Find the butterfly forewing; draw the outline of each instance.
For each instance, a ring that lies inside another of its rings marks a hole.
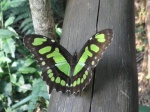
[[[24,38],[24,43],[27,48],[30,49],[31,52],[34,56],[40,66],[42,70],[42,74],[43,78],[49,86],[49,90],[50,94],[52,90],[54,87],[57,91],[61,91],[64,93],[69,89],[68,86],[70,82],[70,77],[69,79],[70,71],[70,62],[72,57],[70,53],[62,46],[53,40],[50,39],[40,35],[36,35],[30,34],[32,35],[26,35]]]
[[[78,82],[79,83],[75,85],[77,86],[73,86],[72,92],[75,92],[75,94],[78,90],[80,93],[90,81],[92,77],[91,74],[93,74],[92,71],[93,68],[97,65],[99,61],[102,56],[103,53],[107,47],[110,43],[112,39],[112,30],[110,29],[106,29],[97,33],[90,38],[85,44],[81,50],[78,55],[78,59],[77,64],[75,67],[72,80],[72,84],[76,82]],[[80,80],[77,78],[78,76],[80,79]]]
[[[82,57],[88,56],[86,57],[89,57],[85,60],[85,64],[91,67],[92,68],[94,68],[98,63],[100,59],[106,48],[107,48],[110,43],[112,39],[112,30],[110,29],[106,29],[104,30],[103,30],[99,32],[98,32],[89,39],[83,47],[79,53],[78,57],[79,57],[78,61],[81,62],[83,62]]]

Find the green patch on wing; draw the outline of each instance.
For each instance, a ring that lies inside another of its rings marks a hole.
[[[60,53],[58,48],[55,48],[55,50],[53,52],[46,55],[47,58],[53,58],[54,62],[55,62],[55,66],[62,72],[68,76],[70,76],[70,65],[69,64],[62,54]]]
[[[93,55],[88,49],[88,47],[86,47],[85,50],[79,60],[76,66],[75,67],[73,75],[74,76],[80,72],[83,68],[85,65],[85,63],[89,57],[92,57]]]
[[[67,85],[65,84],[67,83],[63,80],[61,80],[60,84],[63,86]]]
[[[77,83],[79,85],[81,80],[79,79],[81,78],[78,78]]]
[[[50,79],[51,78],[53,77],[53,73],[51,73],[48,75]]]
[[[86,78],[86,74],[84,74],[83,77],[84,81]]]
[[[85,82],[84,81],[83,77],[81,80],[81,83]]]
[[[85,65],[84,63],[81,63],[79,61],[75,67],[74,71],[73,76],[77,75],[78,71],[79,73]]]
[[[59,64],[55,64],[55,67],[56,65],[58,69],[65,74],[65,75],[70,76],[70,66],[67,62],[65,63]]]
[[[90,47],[90,49],[96,53],[100,50],[98,46],[94,44],[91,44]]]
[[[50,52],[51,51],[51,47],[50,46],[46,46],[46,47],[40,49],[39,52],[40,54],[44,54]]]
[[[47,72],[49,78],[52,78],[53,76],[52,70],[50,68]]]
[[[51,79],[52,83],[55,79],[53,76]]]
[[[78,84],[77,83],[75,80],[73,83],[73,87],[74,87]]]
[[[60,83],[61,80],[60,77],[57,77],[55,81],[56,83]]]
[[[46,39],[48,38],[35,38],[33,43],[32,44],[33,46],[37,46],[41,45],[48,40]]]
[[[104,34],[99,34],[95,35],[95,37],[98,41],[99,42],[103,43],[104,42],[106,41],[105,36]]]

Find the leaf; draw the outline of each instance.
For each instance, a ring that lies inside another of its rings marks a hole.
[[[18,112],[24,112],[28,110],[28,106],[29,105],[25,104],[21,106],[20,106],[18,110]]]
[[[11,66],[13,69],[17,70],[23,66],[25,59],[18,59],[18,60],[13,62]]]
[[[31,64],[35,62],[33,59],[29,58],[28,57],[25,61],[24,66],[27,67],[31,65]]]
[[[11,38],[5,38],[7,39],[3,39],[3,48],[6,53],[11,53],[11,55],[14,59],[15,55],[14,53],[15,53],[16,46],[15,48],[15,41]]]
[[[26,33],[24,34],[28,35],[26,34],[31,34],[35,33],[34,29],[32,28],[33,29],[28,29]]]
[[[26,18],[21,24],[19,28],[21,29],[26,26],[30,24],[30,28],[32,25],[33,27],[32,18]]]
[[[6,63],[11,63],[11,60],[9,58],[5,57],[1,57],[0,60],[0,64],[4,63],[8,62]]]
[[[23,32],[23,33],[27,31],[28,30],[34,26],[32,24],[28,24],[30,25],[26,25],[25,28],[24,26],[21,32]]]
[[[35,80],[33,82],[33,88],[32,95],[35,96],[37,95],[38,96],[45,98],[47,100],[49,100],[49,94],[47,90],[47,86],[45,82],[40,78],[41,79]]]
[[[18,87],[18,92],[23,92],[24,93],[29,90],[31,90],[31,88],[32,88],[30,84],[25,84]]]
[[[18,0],[20,1],[16,0],[11,0],[13,1],[8,1],[7,4],[12,7],[17,7],[22,4],[22,3],[26,1],[27,0]]]
[[[3,51],[0,51],[0,57],[4,57],[5,56]],[[1,47],[1,49],[2,49],[2,48]]]
[[[5,82],[7,81],[0,81],[1,85],[0,83],[0,89],[1,87],[0,91],[3,91],[1,92],[5,95],[4,96],[8,97],[10,94],[12,90],[12,84],[10,83]]]
[[[23,69],[29,69],[31,70],[31,68],[26,68],[29,66],[34,62],[36,62],[32,59],[30,58],[26,58],[24,59],[20,59],[16,61],[13,62],[11,66],[14,70],[18,70],[18,72],[22,72],[25,73],[23,71],[25,70]],[[28,74],[28,70],[27,71]]]
[[[17,75],[16,74],[12,74],[10,78],[11,83],[15,83],[14,84],[17,82]]]
[[[25,83],[23,75],[22,74],[19,78],[19,79],[17,83],[19,86],[22,85],[26,84]]]
[[[16,34],[15,38],[19,39],[19,37],[16,31],[11,27],[7,27],[8,31],[9,29],[10,31],[15,33]]]
[[[2,13],[0,11],[0,23],[2,20]]]
[[[32,67],[22,67],[20,68],[19,68],[18,72],[21,73],[25,74],[32,73],[36,72],[36,69]]]
[[[58,23],[55,27],[56,32],[61,38],[62,33],[62,29],[58,27]]]
[[[12,101],[10,97],[7,97],[8,104],[7,105],[9,108],[12,103]]]
[[[39,96],[41,96],[46,99],[49,100],[49,95],[47,89],[46,84],[41,78],[37,80],[34,80],[33,83],[33,90],[31,95],[31,99],[32,99],[29,103],[29,107],[28,111],[33,111],[36,107],[36,103],[38,100]]]
[[[20,101],[13,105],[12,104],[12,109],[19,108],[17,107],[21,108],[19,107],[24,104],[30,100],[31,100],[31,96],[32,95],[28,96]]]
[[[5,112],[15,112],[13,111],[12,110],[9,106],[6,110],[5,108]]]
[[[3,71],[1,67],[0,68],[0,73],[3,73]]]
[[[12,84],[10,83],[4,83],[6,84],[4,88],[4,92],[6,96],[10,95],[10,94],[12,90]]]
[[[19,35],[15,35],[17,34],[9,30],[5,29],[0,29],[0,38],[3,39],[10,38],[14,36],[14,37],[17,36]]]
[[[15,18],[16,17],[12,16],[10,17],[9,17],[6,21],[4,25],[6,26],[4,27],[7,27],[12,24],[13,24]]]
[[[15,20],[15,22],[19,22],[18,21],[29,17],[29,13],[21,13],[19,14],[18,15],[18,16]]]
[[[9,3],[8,5],[6,0],[4,0],[1,2],[2,8],[1,9],[2,11],[6,10],[9,5]]]

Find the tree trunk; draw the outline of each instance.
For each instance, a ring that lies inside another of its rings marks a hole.
[[[38,34],[53,38],[55,38],[55,27],[54,20],[52,14],[50,2],[50,0],[29,0],[30,4],[30,7],[32,15],[33,22],[35,33]]]
[[[67,6],[65,14],[65,18],[63,28],[63,36],[61,42],[61,44],[69,50],[72,55],[75,50],[79,51],[86,41],[94,34],[98,31],[104,29],[109,28],[113,29],[114,37],[112,42],[104,54],[103,58],[101,60],[95,70],[95,76],[93,79],[93,84],[91,83],[90,89],[86,88],[82,94],[82,96],[68,95],[57,92],[53,90],[50,101],[48,112],[138,112],[138,92],[137,75],[136,64],[135,49],[134,26],[134,0],[69,0]]]

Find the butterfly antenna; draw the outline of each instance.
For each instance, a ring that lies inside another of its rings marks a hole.
[[[96,26],[96,34],[98,31],[98,26],[99,14],[100,6],[100,2],[99,0],[98,7],[97,15]]]

